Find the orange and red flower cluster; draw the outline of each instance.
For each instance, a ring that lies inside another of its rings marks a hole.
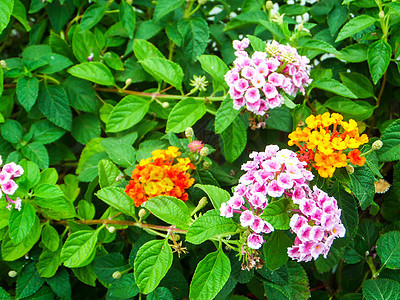
[[[366,159],[360,156],[360,152],[357,148],[368,142],[368,138],[365,133],[360,136],[356,121],[350,118],[349,122],[343,121],[343,116],[337,113],[326,113],[315,116],[312,115],[306,118],[307,127],[302,129],[297,127],[295,131],[289,134],[289,146],[296,145],[300,148],[298,155],[301,161],[305,161],[316,169],[322,178],[332,177],[336,168],[345,167],[348,163],[348,159],[352,164],[360,166],[364,165]],[[348,149],[354,149],[349,152]]]
[[[188,194],[184,191],[194,183],[194,180],[187,171],[190,169],[195,169],[189,158],[178,158],[181,154],[176,147],[171,146],[166,150],[156,150],[152,152],[153,157],[141,160],[132,173],[132,179],[124,191],[133,199],[136,207],[138,207],[149,199],[158,196],[172,196],[180,199],[184,201],[188,200]],[[178,161],[174,164],[175,159]]]

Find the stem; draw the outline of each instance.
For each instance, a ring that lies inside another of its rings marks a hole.
[[[378,117],[378,111],[380,103],[382,97],[386,82],[387,72],[388,71],[386,71],[383,76],[383,79],[381,87],[377,100],[376,105],[377,107],[375,108],[374,117],[370,127],[368,131],[368,135],[370,135],[375,125],[377,117]]]
[[[190,12],[192,8],[194,1],[195,0],[189,0],[186,8],[184,12],[184,14],[183,18],[189,18],[190,16]]]
[[[54,78],[50,76],[44,74],[44,75],[39,74],[35,74],[35,76],[39,78],[43,78],[46,82],[48,80],[53,82],[58,85],[61,83],[61,82]]]
[[[80,224],[91,225],[101,224],[106,225],[118,225],[133,226],[146,229],[152,229],[164,231],[171,231],[179,233],[186,234],[187,230],[178,229],[174,225],[168,226],[155,225],[151,224],[146,224],[133,221],[129,221],[111,220],[108,217],[107,219],[87,220],[75,220],[73,221]],[[66,220],[62,220],[60,221],[52,221],[53,224],[64,225],[68,225],[68,221]],[[47,222],[47,220],[41,220],[41,222]]]

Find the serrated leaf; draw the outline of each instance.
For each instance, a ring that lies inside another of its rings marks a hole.
[[[356,43],[358,44],[353,44],[346,47],[340,50],[340,54],[337,54],[336,57],[342,60],[344,60],[348,62],[361,62],[366,60],[367,59],[367,55],[368,47],[367,45],[360,43]]]
[[[96,116],[96,115],[88,113],[84,113],[74,118],[73,120],[71,132],[72,136],[79,142],[84,145],[94,138],[100,137],[101,131],[100,122]]]
[[[115,281],[110,287],[107,293],[107,296],[112,296],[122,298],[128,298],[135,297],[139,292],[138,286],[136,284],[133,274],[127,274],[120,278],[121,279]]]
[[[164,16],[178,8],[186,1],[184,0],[178,0],[174,1],[166,0],[160,0],[158,1],[154,11],[154,15],[153,16],[154,20],[158,20],[162,18]]]
[[[80,26],[81,25],[77,25],[74,31],[72,41],[72,46],[73,52],[77,60],[82,63],[88,63],[88,57],[92,57],[93,61],[98,61],[100,58],[100,51],[95,35],[91,31],[87,30],[82,30]]]
[[[269,223],[275,228],[273,229],[282,230],[286,230],[290,228],[290,224],[289,226],[290,221],[289,217],[286,211],[286,207],[287,203],[285,200],[279,200],[268,204],[263,213],[260,217]]]
[[[198,56],[203,54],[207,46],[209,39],[209,28],[207,23],[204,18],[197,17],[199,18],[183,18],[179,20],[178,25],[178,29],[182,36],[182,46],[187,56],[192,62],[197,60]],[[170,0],[163,0],[168,1]]]
[[[93,269],[98,278],[103,281],[107,283],[113,283],[120,280],[113,278],[113,273],[117,271],[122,272],[129,267],[123,255],[119,253],[111,253],[106,255],[98,257],[94,260],[93,265]]]
[[[381,139],[383,143],[382,148],[377,151],[379,161],[384,162],[400,160],[400,120],[395,120],[391,125],[386,128],[382,134]]]
[[[338,264],[344,253],[345,248],[338,249],[334,247],[330,247],[329,253],[326,259],[321,255],[318,258],[315,262],[315,265],[318,271],[318,272],[323,273],[328,272]]]
[[[230,198],[230,194],[226,191],[216,186],[210,185],[196,184],[195,186],[196,188],[200,188],[202,190],[207,194],[213,205],[216,210],[220,210],[221,204],[227,202]]]
[[[0,35],[7,26],[10,20],[11,15],[13,10],[14,4],[14,0],[3,0],[5,1],[0,1]]]
[[[35,267],[35,263],[32,261],[25,265],[21,272],[17,278],[16,295],[18,299],[27,297],[37,292],[44,282],[44,278],[40,277]]]
[[[373,87],[369,79],[363,75],[359,73],[355,72],[348,73],[346,72],[343,72],[339,73],[341,81],[359,98],[364,98],[375,97],[373,90]]]
[[[133,201],[130,197],[126,195],[124,189],[117,187],[107,187],[98,191],[96,194],[97,197],[102,200],[106,203],[114,207],[125,214],[130,216],[134,215],[135,210],[134,207]]]
[[[200,261],[196,268],[192,281],[190,285],[189,299],[204,300],[213,299],[223,287],[228,279],[231,272],[231,267],[229,259],[223,252],[220,248],[218,251],[208,254],[204,259]]]
[[[227,218],[220,216],[220,211],[216,209],[207,211],[207,212],[195,220],[191,225],[187,233],[186,237],[186,241],[197,245],[202,243],[208,239],[214,237],[221,235],[224,236],[231,234],[235,232],[237,228],[237,224],[231,218]]]
[[[20,243],[30,232],[32,227],[34,224],[37,218],[35,209],[31,204],[26,202],[22,202],[21,209],[20,211],[13,209],[11,212],[9,220],[9,235],[13,242],[16,244]]]
[[[218,134],[222,133],[223,131],[227,129],[237,117],[238,116],[240,111],[235,109],[233,106],[233,100],[228,97],[221,104],[216,114],[214,127],[215,125],[215,133]],[[200,56],[200,60],[201,62],[201,58]]]
[[[227,161],[231,163],[235,161],[240,155],[243,151],[247,143],[247,127],[244,123],[240,118],[235,118],[231,124],[221,133],[221,136],[223,143],[224,154]]]
[[[58,251],[53,252],[47,249],[44,249],[42,253],[40,255],[39,260],[36,265],[38,272],[41,277],[48,278],[54,276],[58,269],[61,264],[60,255],[61,248],[58,248]]]
[[[173,62],[163,58],[157,57],[147,58],[139,61],[142,65],[145,70],[156,78],[160,81],[164,81],[173,86],[178,90],[182,90],[182,86],[183,74],[182,68],[177,64]]]
[[[195,124],[206,112],[206,107],[203,100],[196,100],[192,98],[187,98],[182,100],[176,105],[174,107],[170,113],[168,119],[166,128],[166,132],[170,132],[179,133],[183,131],[187,128]]]
[[[327,100],[323,105],[329,108],[344,115],[345,117],[352,118],[356,120],[365,120],[372,116],[373,112],[374,114],[375,107],[368,102],[360,100],[351,100],[340,96],[336,96]]]
[[[32,107],[36,102],[38,96],[39,90],[39,80],[35,77],[30,78],[28,77],[23,77],[18,80],[17,84],[16,91],[17,96],[20,103],[25,109],[28,113],[30,111]]]
[[[336,38],[335,42],[338,42],[343,40],[361,31],[362,31],[372,25],[377,21],[377,19],[365,14],[356,17],[352,19],[343,26],[339,33],[337,38]]]
[[[358,167],[360,168],[355,168],[354,173],[350,175],[352,187],[351,189],[354,194],[359,201],[360,205],[363,210],[370,206],[373,200],[375,193],[374,189],[371,189],[372,186],[374,186],[375,179],[373,174],[368,168],[364,167]]]
[[[224,77],[225,75],[229,70],[227,66],[222,59],[221,60],[218,56],[212,55],[202,55],[199,57],[199,61],[202,67],[202,69],[212,76],[214,80],[220,83],[224,83]]]
[[[90,29],[96,25],[102,19],[106,12],[108,8],[108,5],[94,4],[93,4],[87,8],[84,13],[80,24],[82,30],[86,30]]]
[[[368,64],[372,79],[375,85],[378,81],[382,76],[383,76],[387,69],[389,65],[392,54],[392,50],[390,45],[386,41],[380,40],[375,42],[369,46],[367,56],[368,60]]]
[[[33,141],[42,144],[48,144],[53,142],[57,140],[62,137],[65,133],[65,131],[61,128],[51,123],[47,120],[41,120],[36,122],[32,125],[30,130],[29,133],[33,135]]]
[[[49,156],[46,148],[41,143],[37,142],[32,142],[24,146],[21,150],[24,156],[39,166],[39,168],[43,170],[49,167]]]
[[[149,101],[142,98],[136,96],[130,95],[121,100],[114,108],[109,117],[107,121],[107,132],[117,132],[122,131],[128,129],[132,127],[141,121],[147,112],[149,108]]]
[[[142,205],[146,208],[153,214],[160,219],[169,224],[174,225],[178,228],[185,230],[189,228],[189,224],[191,221],[189,210],[185,203],[181,200],[174,197],[166,196],[160,196],[149,199]]]
[[[128,4],[125,0],[123,0],[120,5],[119,18],[123,28],[131,40],[133,36],[136,24],[136,15],[132,5]]]
[[[63,81],[62,86],[66,91],[69,99],[70,105],[76,109],[87,112],[97,113],[97,103],[98,99],[97,99],[95,91],[92,84],[90,82],[71,76],[70,76],[65,80]]]
[[[23,130],[22,126],[18,121],[10,119],[7,119],[5,123],[1,125],[1,133],[4,139],[9,142],[14,144],[19,143],[22,141],[23,134]]]
[[[287,248],[292,246],[292,240],[281,231],[274,231],[268,239],[266,243],[264,243],[263,248],[264,257],[266,258],[265,263],[267,268],[272,271],[279,269],[282,265],[283,266],[288,260]]]
[[[112,74],[110,70],[103,64],[99,62],[86,62],[76,65],[68,69],[68,73],[76,77],[90,81],[98,84],[105,85],[115,85],[114,79]]]
[[[396,300],[400,299],[400,284],[394,280],[388,279],[383,279],[380,278],[376,279],[370,279],[365,281],[362,286],[363,294],[366,300],[372,300],[391,299]]]
[[[377,252],[381,260],[383,265],[391,269],[396,269],[400,267],[400,232],[393,231],[385,234],[378,239],[377,244]]]
[[[50,278],[46,279],[46,281],[57,296],[64,299],[70,299],[71,297],[71,286],[68,271],[64,268],[60,268],[54,276]]]
[[[168,238],[164,241],[160,240],[153,240],[146,243],[139,249],[134,262],[134,274],[136,283],[142,293],[147,294],[155,290],[164,276],[172,265],[173,256],[171,248],[168,244]]]
[[[120,176],[120,171],[115,165],[115,164],[108,160],[101,160],[99,163],[98,167],[99,171],[99,183],[101,188],[105,188],[109,186],[113,185],[117,183],[116,179],[119,174]]]
[[[324,41],[313,39],[311,39],[306,42],[302,44],[301,43],[301,48],[315,50],[326,53],[340,54],[340,52],[334,47],[330,44]]]
[[[57,250],[58,249],[60,240],[59,235],[56,229],[49,224],[46,224],[43,229],[42,232],[42,241],[45,246],[51,251],[53,252]]]
[[[157,47],[156,47],[151,43],[145,40],[137,39],[135,39],[133,45],[133,50],[136,57],[139,61],[148,58],[165,58],[163,54],[159,51]]]
[[[341,83],[340,82],[333,79],[320,79],[318,80],[313,82],[312,85],[313,88],[317,88],[336,94],[341,96],[351,98],[356,100],[357,96],[353,94],[351,90]]]

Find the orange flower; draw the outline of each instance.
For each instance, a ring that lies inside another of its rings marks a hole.
[[[132,198],[136,207],[138,207],[149,199],[158,196],[172,196],[180,199],[184,201],[188,200],[188,196],[185,190],[194,184],[194,180],[187,171],[195,168],[188,158],[178,158],[181,154],[176,147],[171,146],[166,150],[156,150],[152,152],[153,157],[145,160],[143,158],[140,163],[136,167],[132,173],[132,180],[130,180],[125,190],[126,194]],[[174,159],[177,158],[177,162],[174,165]]]
[[[351,119],[347,122],[343,121],[343,116],[337,113],[330,114],[329,111],[321,115],[307,117],[305,122],[308,126],[302,129],[297,127],[295,131],[289,134],[289,146],[297,145],[299,147],[298,156],[300,160],[306,162],[317,170],[320,176],[325,178],[332,177],[336,168],[345,167],[350,159],[350,163],[361,166],[365,163],[366,159],[360,156],[360,152],[357,148],[368,142],[368,138],[366,134],[359,135],[359,131],[355,120]],[[349,149],[354,149],[346,155]]]

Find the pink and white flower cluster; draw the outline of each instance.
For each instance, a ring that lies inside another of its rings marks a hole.
[[[294,203],[299,205],[299,212],[293,215],[290,221],[290,226],[292,231],[297,234],[293,247],[288,248],[288,256],[298,261],[309,261],[316,258],[323,253],[325,259],[335,238],[344,237],[346,231],[340,219],[341,213],[341,209],[338,208],[337,201],[334,197],[331,197],[314,185],[313,191],[309,193],[305,198],[299,201],[292,200]]]
[[[308,181],[311,181],[314,177],[312,173],[305,169],[305,163],[300,161],[297,156],[293,151],[285,149],[280,150],[277,145],[268,145],[264,152],[253,152],[250,156],[253,160],[242,165],[242,170],[247,171],[239,180],[239,185],[235,187],[234,195],[225,203],[221,204],[221,216],[232,217],[234,213],[240,214],[240,220],[242,227],[250,227],[251,233],[248,237],[247,242],[248,246],[253,249],[259,249],[264,242],[263,233],[267,234],[274,230],[273,226],[260,217],[271,199],[281,197],[292,198],[301,201],[310,191]]]
[[[299,55],[296,49],[288,45],[282,45],[275,41],[268,43],[265,52],[255,51],[251,56],[244,50],[249,46],[250,40],[246,38],[240,41],[233,41],[233,45],[236,57],[233,68],[225,74],[225,80],[230,88],[229,91],[230,95],[233,100],[234,108],[239,109],[245,106],[249,111],[259,115],[263,115],[270,109],[281,106],[284,100],[280,93],[282,91],[289,95],[295,96],[299,90],[304,94],[304,89],[312,81],[309,77],[309,58]]]
[[[22,175],[24,172],[23,168],[13,162],[6,164],[0,170],[0,199],[4,192],[7,202],[7,207],[10,211],[13,203],[15,208],[16,209],[21,210],[21,201],[20,197],[15,200],[10,199],[8,196],[14,194],[18,187],[18,186],[13,179]],[[2,164],[2,160],[0,155],[0,165]]]

